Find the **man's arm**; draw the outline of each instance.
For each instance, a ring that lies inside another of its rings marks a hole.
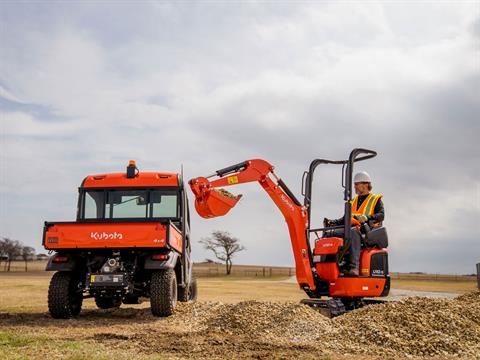
[[[344,217],[340,217],[342,218],[336,219],[331,220],[326,218],[324,220],[324,226],[328,227],[329,226],[336,226],[343,225],[344,223]]]
[[[385,216],[384,207],[382,199],[379,199],[376,204],[374,210],[374,214],[368,216],[368,220],[371,220],[376,223],[381,222],[384,220]]]

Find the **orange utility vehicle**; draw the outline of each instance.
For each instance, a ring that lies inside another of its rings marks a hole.
[[[133,161],[129,162],[126,172],[86,176],[80,187],[76,222],[45,222],[43,237],[43,246],[55,254],[48,261],[46,271],[56,271],[51,280],[48,296],[49,311],[53,318],[68,318],[79,314],[84,298],[93,297],[98,307],[102,309],[118,307],[122,304],[137,304],[144,298],[150,298],[151,310],[154,316],[167,316],[173,313],[177,301],[196,300],[196,282],[192,275],[192,265],[190,257],[190,225],[188,201],[182,175],[174,173],[140,172]]]
[[[242,195],[234,196],[216,188],[251,182],[258,182],[271,198],[284,216],[289,230],[296,266],[296,276],[299,285],[310,298],[302,301],[307,304],[323,309],[330,316],[340,315],[346,311],[380,300],[371,298],[387,296],[389,292],[390,282],[387,251],[388,241],[386,229],[370,223],[362,225],[352,217],[351,203],[352,199],[352,175],[354,163],[360,161],[375,157],[377,152],[365,149],[354,149],[347,160],[334,161],[323,159],[317,159],[311,162],[309,170],[304,173],[302,187],[303,205],[295,196],[281,179],[275,174],[273,166],[266,161],[258,159],[250,160],[219,170],[207,177],[200,177],[190,180],[189,184],[196,198],[195,205],[198,214],[206,219],[224,215],[237,204]],[[333,164],[342,165],[342,186],[344,190],[344,206],[345,224],[341,226],[311,228],[312,194],[313,174],[319,164]],[[350,230],[352,226],[360,228],[363,235],[359,277],[346,277],[341,274],[341,270],[345,263],[344,259],[346,244],[350,242]],[[329,230],[344,228],[345,238],[329,237]],[[333,299],[323,300],[321,296],[328,296]],[[316,235],[311,246],[311,234]],[[218,178],[210,180],[213,176]],[[323,236],[318,235],[323,232]]]

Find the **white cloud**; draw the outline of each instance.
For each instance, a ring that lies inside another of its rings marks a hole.
[[[75,189],[86,174],[120,170],[128,159],[136,158],[141,169],[177,170],[182,162],[190,178],[247,158],[262,157],[272,162],[289,185],[299,194],[301,174],[312,157],[343,158],[354,146],[369,146],[379,150],[380,158],[364,166],[377,176],[376,188],[385,193],[393,247],[399,254],[421,237],[431,247],[442,233],[445,239],[456,234],[454,210],[457,204],[471,216],[469,189],[478,183],[479,167],[471,160],[478,146],[474,138],[479,126],[470,113],[480,105],[475,90],[479,77],[478,40],[471,27],[474,22],[475,5],[420,4],[416,5],[332,3],[230,5],[216,4],[192,6],[170,3],[146,3],[116,8],[76,4],[53,7],[46,5],[30,8],[1,5],[16,21],[2,18],[5,38],[0,47],[0,90],[2,113],[2,182],[1,227],[6,234],[25,239],[38,239],[40,223],[48,217],[74,218]],[[243,239],[249,251],[238,260],[248,263],[290,264],[292,259],[285,223],[261,190],[252,185],[245,187],[246,198],[231,216],[207,222],[193,215],[195,239],[205,236],[214,228],[226,228]],[[341,195],[332,188],[333,194],[318,199],[318,206],[326,216],[339,216]],[[24,192],[39,199],[49,197],[48,209],[17,197]],[[408,261],[392,256],[393,269],[408,269]],[[430,259],[421,270],[440,271],[435,259]],[[474,232],[474,226],[465,222],[462,237]],[[34,104],[47,114],[35,109],[18,107],[22,104]],[[26,215],[31,219],[30,226],[18,226]],[[197,260],[207,255],[196,246]],[[457,262],[457,271],[466,271],[466,265]],[[407,224],[412,212],[420,217]],[[272,258],[270,249],[282,245]],[[338,185],[339,178],[328,177]]]

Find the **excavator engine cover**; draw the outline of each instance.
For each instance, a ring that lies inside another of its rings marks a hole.
[[[317,272],[320,278],[326,280],[335,280],[340,276],[339,268],[337,262],[337,255],[340,249],[343,245],[343,239],[335,237],[330,238],[323,238],[317,239],[315,243],[314,254],[314,263],[315,263]]]

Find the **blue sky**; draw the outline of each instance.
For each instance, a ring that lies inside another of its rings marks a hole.
[[[477,224],[480,216],[479,113],[480,60],[479,55],[480,11],[478,2],[367,2],[261,2],[62,2],[24,3],[3,1],[0,5],[0,121],[1,125],[0,234],[18,239],[41,250],[42,225],[45,220],[71,220],[75,217],[76,189],[86,174],[122,171],[129,159],[136,159],[141,170],[178,171],[182,163],[187,178],[208,174],[219,168],[250,158],[264,158],[276,166],[277,173],[299,195],[301,177],[312,159],[319,157],[344,158],[353,147],[368,147],[379,151],[379,157],[361,166],[374,177],[374,191],[384,194],[392,271],[423,271],[445,273],[474,273],[474,264],[480,261],[480,241]],[[239,264],[293,265],[293,259],[285,221],[260,187],[252,183],[232,190],[244,193],[244,200],[226,217],[205,221],[193,213],[194,257],[197,261],[211,256],[196,242],[216,228],[226,230],[240,238],[248,250],[237,257]],[[339,217],[342,206],[339,169],[328,168],[318,174],[314,218]]]

